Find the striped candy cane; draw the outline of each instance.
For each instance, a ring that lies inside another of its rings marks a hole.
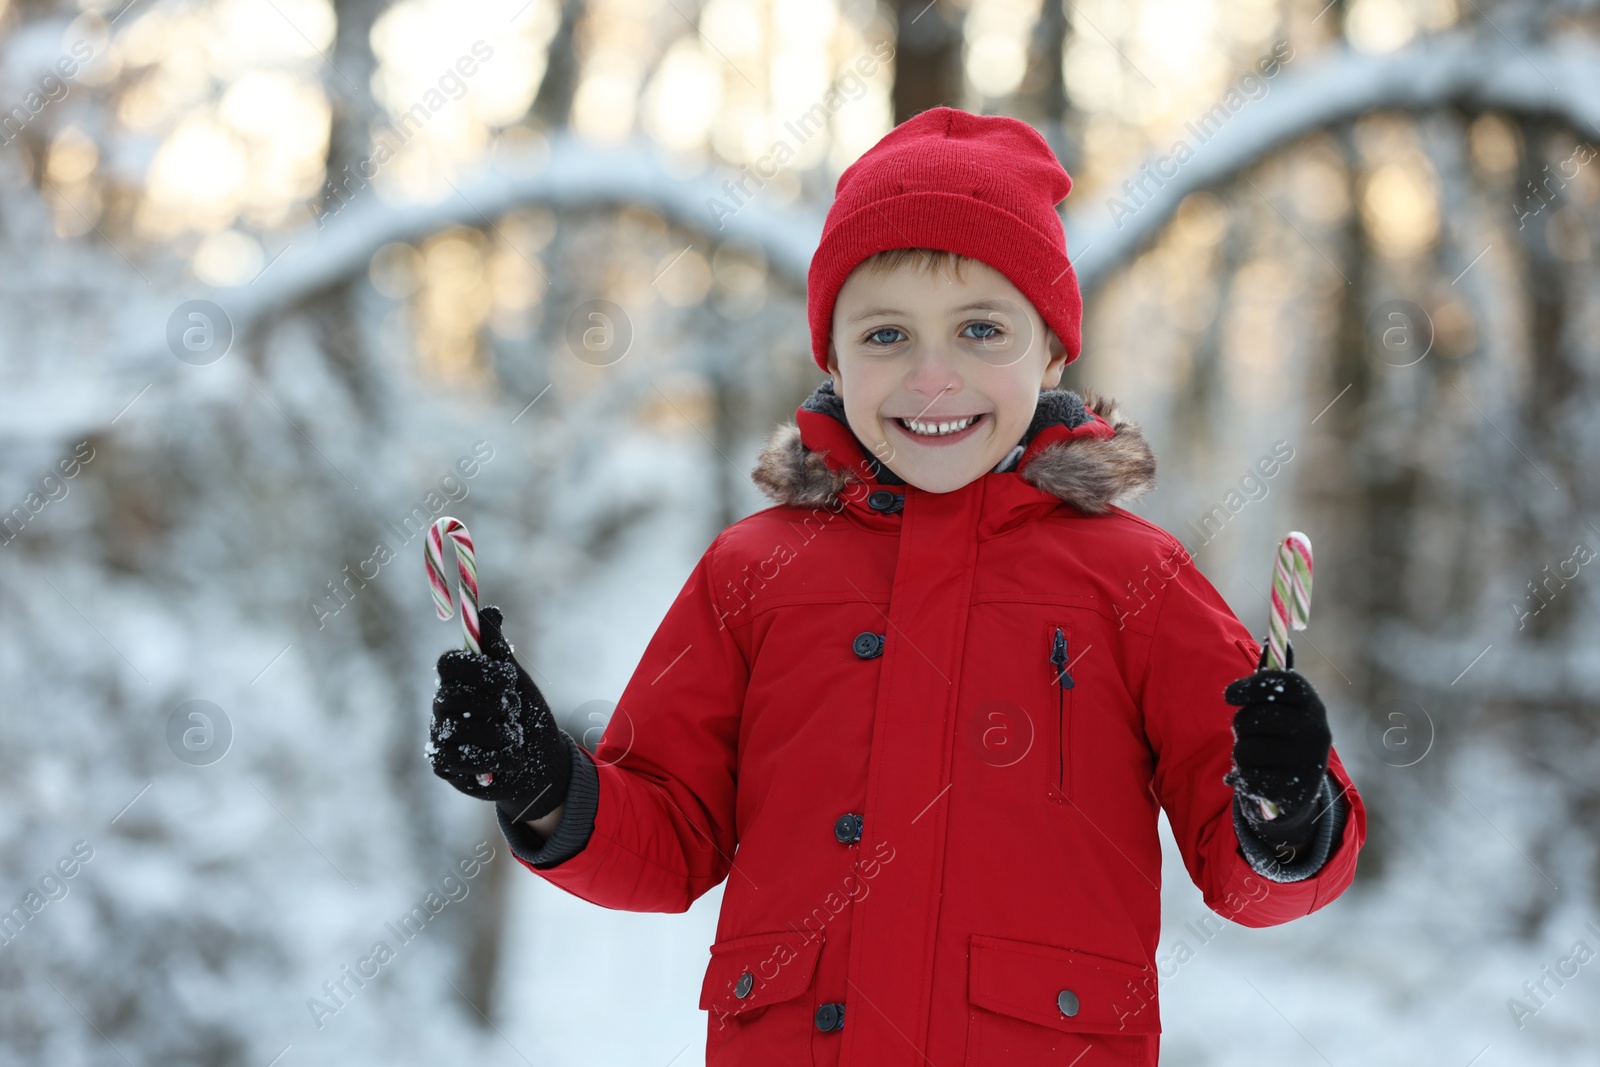
[[[1301,532],[1292,531],[1282,540],[1276,555],[1272,585],[1266,669],[1287,669],[1286,664],[1290,630],[1304,630],[1307,625],[1312,587],[1312,552],[1309,538]],[[1277,805],[1263,799],[1258,801],[1264,818],[1273,819],[1280,813]]]
[[[454,543],[460,578],[458,585],[461,602],[461,615],[466,647],[476,654],[481,652],[479,637],[477,569],[472,538],[463,523],[453,517],[445,516],[435,521],[430,530],[426,545],[427,568],[438,618],[448,620],[453,614],[452,596],[444,570],[443,559],[443,539],[448,535]]]
[[[1288,534],[1279,546],[1275,562],[1271,596],[1272,606],[1269,629],[1266,667],[1270,669],[1285,669],[1290,628],[1303,631],[1307,625],[1312,587],[1312,554],[1310,542],[1305,534],[1296,531]]]
[[[459,574],[458,588],[461,602],[461,619],[466,646],[470,651],[481,654],[478,609],[478,582],[474,548],[471,536],[464,524],[449,515],[436,520],[430,528],[425,547],[426,564],[438,618],[448,620],[453,615],[453,600],[444,569],[443,558],[444,538],[448,535],[454,544]],[[479,785],[490,785],[493,780],[492,772],[477,775]]]

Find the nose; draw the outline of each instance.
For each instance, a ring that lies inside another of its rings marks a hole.
[[[904,382],[905,390],[913,396],[922,397],[929,405],[942,398],[945,394],[959,392],[963,383],[955,364],[954,354],[943,344],[934,342],[919,346]]]

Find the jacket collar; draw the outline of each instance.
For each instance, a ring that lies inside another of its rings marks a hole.
[[[1012,509],[1049,510],[1061,501],[1086,514],[1100,514],[1127,503],[1155,487],[1155,457],[1138,426],[1121,414],[1114,400],[1086,390],[1083,397],[1069,390],[1044,390],[1031,423],[1018,444],[997,467],[957,493],[981,485],[986,491],[999,493]],[[917,492],[866,451],[844,418],[842,399],[834,393],[830,376],[798,407],[794,421],[781,424],[767,439],[750,477],[774,502],[791,506],[837,510],[841,500],[872,516],[882,511],[867,504],[873,490],[888,489],[895,493]]]

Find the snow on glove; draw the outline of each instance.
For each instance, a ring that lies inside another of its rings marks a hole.
[[[1223,780],[1235,789],[1245,821],[1268,845],[1303,844],[1311,835],[1331,747],[1331,733],[1323,703],[1307,679],[1292,669],[1292,657],[1288,669],[1262,669],[1230,683],[1224,693],[1225,701],[1240,708],[1234,717],[1233,767]],[[1278,818],[1267,820],[1262,815],[1257,799],[1269,800],[1280,808]]]
[[[439,682],[434,698],[427,753],[434,773],[468,796],[497,802],[515,820],[542,818],[566,800],[571,774],[571,753],[544,698],[513,654],[513,648],[502,634],[503,615],[499,607],[489,606],[479,611],[481,655],[460,647],[441,654],[436,665]],[[492,784],[479,785],[477,775],[492,771]]]

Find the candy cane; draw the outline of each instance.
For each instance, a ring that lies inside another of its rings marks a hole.
[[[463,523],[453,517],[445,516],[435,521],[430,530],[426,545],[426,563],[438,618],[448,620],[453,615],[453,603],[443,564],[443,538],[448,535],[454,543],[460,578],[458,586],[461,602],[461,615],[466,647],[476,654],[481,652],[479,637],[477,569],[472,538]]]
[[[1280,544],[1275,561],[1271,598],[1272,606],[1269,629],[1266,667],[1270,669],[1286,669],[1289,629],[1304,630],[1307,625],[1312,587],[1312,554],[1310,542],[1305,534],[1296,531],[1288,534]]]
[[[448,620],[453,615],[453,600],[443,566],[443,539],[448,535],[454,544],[460,579],[458,589],[461,602],[461,618],[466,647],[474,653],[481,653],[478,611],[478,582],[474,548],[471,536],[464,524],[449,515],[436,520],[430,529],[425,546],[426,565],[438,618]],[[490,785],[493,780],[492,772],[476,775],[480,785]]]
[[[1301,532],[1292,531],[1281,542],[1276,555],[1272,585],[1266,669],[1287,669],[1286,664],[1290,630],[1304,630],[1307,626],[1312,586],[1312,553],[1309,538]],[[1258,799],[1264,819],[1272,820],[1280,814],[1279,808],[1270,801]]]

